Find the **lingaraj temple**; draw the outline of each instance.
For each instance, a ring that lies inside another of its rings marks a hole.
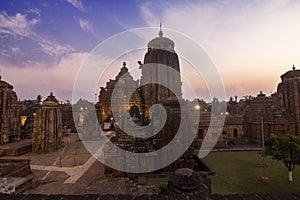
[[[219,137],[216,147],[229,148],[237,145],[254,144],[261,145],[261,131],[262,119],[266,139],[272,134],[279,135],[291,134],[300,135],[300,71],[294,67],[282,75],[276,92],[269,96],[260,91],[256,97],[248,96],[239,100],[235,97],[230,97],[227,103],[214,98],[208,103],[200,99],[189,101],[182,98],[182,87],[180,75],[181,68],[179,58],[176,52],[175,42],[164,36],[163,31],[159,30],[159,35],[148,43],[143,62],[139,61],[142,76],[138,82],[130,74],[125,62],[120,64],[120,70],[114,79],[110,79],[105,86],[100,88],[98,102],[94,104],[81,99],[75,105],[57,100],[52,92],[43,102],[40,97],[35,100],[18,100],[17,95],[12,85],[0,79],[0,145],[17,142],[23,139],[32,139],[32,151],[39,153],[45,153],[57,150],[61,143],[61,137],[71,132],[76,132],[75,125],[82,124],[91,107],[95,106],[100,124],[103,130],[114,130],[116,134],[113,140],[119,145],[136,152],[146,152],[161,148],[169,143],[177,132],[181,114],[187,122],[192,122],[186,129],[188,133],[190,129],[197,127],[197,134],[191,148],[186,151],[193,151],[200,147],[205,137]],[[160,133],[149,139],[135,140],[127,135],[119,126],[127,120],[128,116],[114,116],[112,112],[111,98],[116,87],[122,87],[126,91],[136,87],[128,103],[123,99],[126,94],[116,94],[121,112],[129,111],[130,116],[137,125],[144,126],[150,124],[155,117],[151,115],[151,106],[155,104],[163,105],[167,114],[166,122]],[[218,122],[218,117],[212,117],[212,106],[222,107],[225,103],[227,107],[226,112],[219,112],[220,116],[226,115],[224,127],[212,127],[213,131],[207,132],[211,120]],[[192,166],[193,162],[189,152],[182,156],[172,169]],[[193,113],[196,108],[200,115],[200,121],[193,122]],[[168,84],[171,89],[158,84],[143,84],[157,81]],[[172,70],[160,70],[161,65],[169,66]],[[77,109],[75,118],[72,117],[72,107]],[[180,105],[184,105],[184,111],[180,111]],[[118,117],[121,124],[114,123]],[[134,145],[130,145],[133,141]]]

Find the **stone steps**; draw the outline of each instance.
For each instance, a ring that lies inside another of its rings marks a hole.
[[[6,155],[6,151],[5,150],[1,150],[0,148],[0,157],[5,156]]]

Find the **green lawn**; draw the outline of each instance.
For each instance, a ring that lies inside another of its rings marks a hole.
[[[294,181],[292,183],[288,181],[288,172],[282,162],[274,160],[267,156],[267,161],[268,165],[267,170],[267,175],[270,179],[270,183],[264,183],[260,180],[263,173],[263,169],[261,165],[262,161],[261,155],[253,151],[244,151],[242,152],[212,152],[204,159],[208,164],[216,173],[215,175],[211,176],[212,184],[212,193],[227,194],[240,193],[257,193],[280,192],[287,192],[294,191],[300,192],[300,168],[298,165],[293,173]]]

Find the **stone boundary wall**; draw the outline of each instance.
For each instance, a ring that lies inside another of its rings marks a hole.
[[[209,200],[288,200],[286,199],[293,200],[300,200],[300,193],[270,193],[268,194],[242,194],[222,195],[214,194],[206,196],[208,197],[200,196],[178,195],[144,195],[140,196],[124,195],[98,195],[94,194],[78,195],[41,195],[37,194],[25,195],[12,195],[0,194],[0,200],[24,200],[28,199],[33,200],[202,200],[200,199]]]

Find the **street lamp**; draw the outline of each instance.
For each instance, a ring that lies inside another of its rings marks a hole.
[[[262,148],[263,164],[263,176],[261,178],[264,183],[269,183],[270,181],[268,177],[266,175],[266,160],[265,149],[264,134],[264,124],[263,117],[261,117],[261,130],[262,144]]]

